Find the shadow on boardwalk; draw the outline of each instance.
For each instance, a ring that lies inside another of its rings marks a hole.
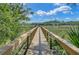
[[[48,46],[46,45],[41,43],[41,45],[37,44],[39,45],[33,46],[34,47],[30,49],[33,50],[33,52],[32,50],[33,55],[46,55],[50,54],[50,49],[49,51],[46,47]]]

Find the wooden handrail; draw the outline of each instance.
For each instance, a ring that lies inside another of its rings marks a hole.
[[[44,34],[47,39],[49,34],[52,38],[56,38],[55,39],[60,45],[63,49],[65,49],[66,52],[71,55],[79,55],[79,48],[78,48],[69,42],[67,40],[63,39],[57,35],[47,30],[46,28],[42,27],[41,27]]]
[[[13,51],[23,44],[23,41],[24,43],[27,39],[28,35],[32,40],[33,38],[33,37],[38,27],[36,27],[34,28],[20,36],[13,41],[9,44],[1,48],[0,49],[0,55],[8,55],[12,54],[12,50]],[[26,42],[26,43],[27,43],[28,42]]]

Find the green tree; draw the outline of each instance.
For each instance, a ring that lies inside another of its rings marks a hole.
[[[14,40],[15,36],[16,38],[22,30],[21,29],[22,25],[21,27],[22,24],[20,24],[21,21],[26,20],[26,21],[29,20],[28,14],[32,13],[28,11],[30,10],[26,10],[29,8],[25,9],[23,8],[23,4],[16,4],[14,3],[10,4],[6,4],[8,3],[4,4],[3,3],[1,4],[0,5],[0,44],[8,42],[6,41],[8,40],[12,40],[10,41]]]

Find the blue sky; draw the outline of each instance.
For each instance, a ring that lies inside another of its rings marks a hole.
[[[79,19],[79,4],[68,4],[64,3],[66,4],[62,3],[29,3],[24,6],[32,9],[31,10],[35,13],[33,15],[29,15],[30,19],[31,19],[30,22],[42,22],[54,20],[57,19],[55,20],[64,21],[62,20],[67,21],[78,21]]]

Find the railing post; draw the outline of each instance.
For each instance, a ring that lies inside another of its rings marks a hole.
[[[26,41],[27,45],[27,50],[29,47],[29,36],[27,36],[27,43]]]
[[[78,48],[69,42],[64,39],[63,39],[57,35],[51,32],[50,32],[46,29],[43,27],[42,26],[42,30],[43,30],[46,37],[46,39],[47,37],[49,42],[50,40],[50,49],[52,49],[51,45],[52,47],[52,39],[49,39],[49,35],[48,37],[49,33],[51,36],[51,38],[55,38],[55,39],[60,46],[64,49],[67,50],[65,51],[72,55],[79,55],[79,48]],[[48,32],[48,35],[47,33]]]
[[[48,36],[48,40],[50,48],[51,50],[52,48],[52,41],[50,33]]]
[[[47,38],[46,36],[47,42],[49,40],[49,36],[47,31],[46,34]]]

